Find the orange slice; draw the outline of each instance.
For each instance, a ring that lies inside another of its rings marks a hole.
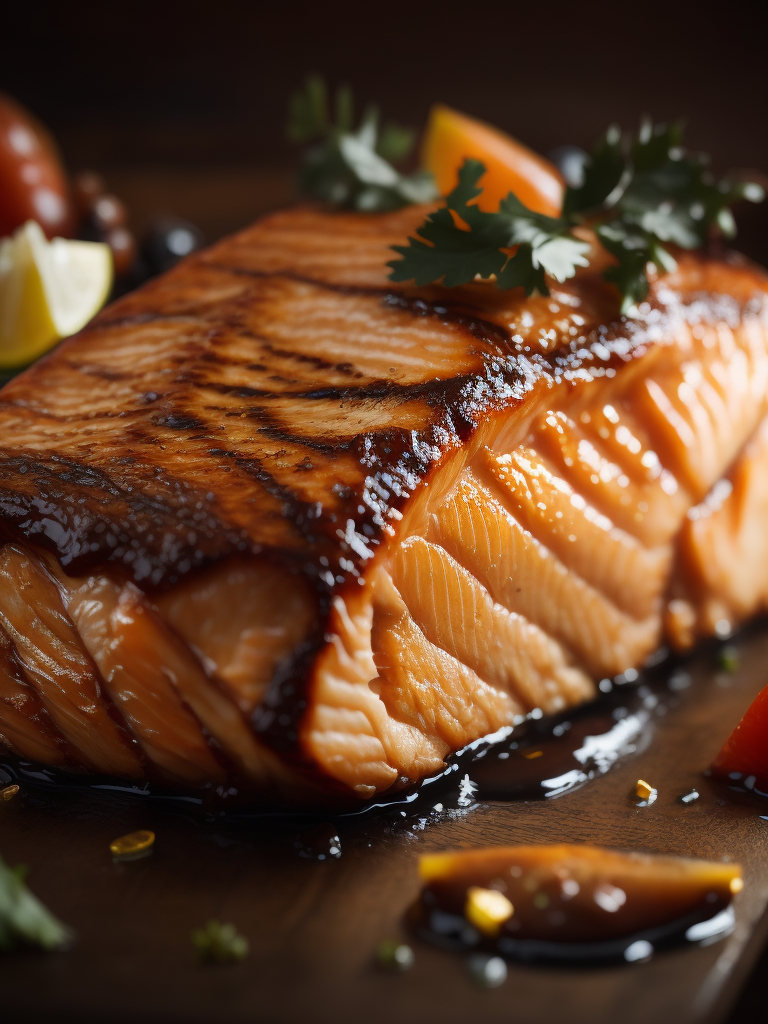
[[[481,182],[483,190],[477,205],[485,211],[497,211],[499,201],[511,191],[530,209],[549,216],[558,216],[561,211],[564,186],[562,177],[552,164],[501,131],[443,105],[436,105],[431,110],[422,145],[422,166],[434,174],[440,194],[445,195],[457,184],[457,172],[466,157],[482,160],[488,170]]]

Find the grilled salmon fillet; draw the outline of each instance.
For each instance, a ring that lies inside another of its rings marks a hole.
[[[682,254],[676,271],[656,279],[635,320],[619,317],[617,295],[594,266],[543,298],[481,284],[450,290],[394,286],[386,279],[390,247],[414,231],[426,211],[413,207],[393,214],[363,215],[299,208],[271,215],[121,300],[0,392],[0,743],[17,757],[77,771],[184,786],[239,787],[279,800],[350,802],[402,787],[439,770],[448,754],[533,712],[554,713],[593,697],[598,681],[640,667],[662,647],[689,648],[699,637],[731,628],[768,605],[768,279],[742,262]]]

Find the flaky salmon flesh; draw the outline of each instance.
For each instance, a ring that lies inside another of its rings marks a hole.
[[[685,651],[701,637],[733,629],[768,603],[768,278],[742,261],[682,254],[675,271],[655,279],[635,319],[620,317],[616,292],[600,277],[598,261],[545,298],[478,284],[452,290],[395,286],[386,279],[391,250],[423,221],[423,206],[385,215],[337,213],[306,207],[271,215],[117,302],[0,393],[0,743],[19,758],[67,770],[184,787],[235,787],[270,799],[333,804],[370,799],[439,772],[447,755],[534,712],[556,713],[594,697],[599,681],[640,667],[663,647]]]

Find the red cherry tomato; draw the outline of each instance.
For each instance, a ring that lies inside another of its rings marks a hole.
[[[738,725],[731,734],[713,764],[713,772],[721,777],[737,773],[746,778],[755,776],[754,788],[768,793],[768,685],[757,696]]]
[[[0,238],[9,235],[18,227],[30,219],[36,220],[49,238],[56,236],[69,237],[74,229],[74,216],[66,177],[54,143],[47,131],[20,104],[0,92]]]

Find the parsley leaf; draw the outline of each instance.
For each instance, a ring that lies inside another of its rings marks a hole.
[[[486,169],[476,160],[466,160],[460,171],[457,185],[446,198],[446,205],[430,214],[419,230],[419,238],[409,238],[407,246],[394,246],[395,251],[403,255],[403,260],[390,263],[392,280],[402,281],[414,279],[419,286],[442,279],[447,287],[463,284],[474,279],[477,274],[485,278],[500,272],[507,259],[501,250],[509,243],[507,226],[497,217],[481,211],[471,203],[482,191],[476,184]],[[464,223],[463,227],[458,226],[451,212],[455,212]]]
[[[687,154],[682,147],[683,122],[655,126],[645,119],[636,137],[619,146],[625,154],[625,169],[615,191],[594,223],[600,241],[616,259],[617,265],[606,270],[605,277],[617,285],[622,297],[622,312],[628,314],[648,293],[647,267],[651,265],[662,271],[672,271],[677,263],[666,247],[672,245],[688,250],[704,247],[714,227],[730,238],[735,234],[735,223],[729,208],[738,198],[759,202],[765,196],[758,185],[726,179],[718,182],[710,171],[705,156]],[[597,150],[592,159],[592,167],[598,164]]]
[[[20,944],[35,945],[47,950],[59,949],[69,941],[70,933],[27,888],[25,882],[25,871],[23,867],[9,868],[0,857],[0,951],[10,951]]]
[[[309,76],[303,91],[298,91],[291,96],[289,103],[289,118],[285,133],[291,141],[300,145],[324,135],[329,122],[327,90],[324,81],[316,76]]]
[[[482,211],[473,202],[482,191],[478,184],[486,169],[481,162],[467,158],[459,171],[457,185],[446,198],[446,205],[430,214],[415,238],[408,238],[408,245],[392,247],[402,258],[389,263],[391,281],[415,280],[417,286],[440,280],[447,287],[465,284],[475,279],[495,276],[498,286],[504,288],[522,286],[528,295],[536,289],[547,295],[545,273],[561,281],[573,275],[577,265],[587,265],[584,255],[589,246],[567,235],[567,223],[530,211],[511,193],[501,201],[498,214]]]
[[[646,269],[651,259],[651,244],[646,235],[638,231],[633,231],[619,221],[598,226],[597,233],[602,245],[617,259],[617,265],[609,267],[603,275],[617,287],[622,297],[622,312],[627,312],[647,297],[649,286]]]
[[[390,162],[406,158],[413,145],[414,132],[391,124],[380,130],[377,110],[371,107],[365,114],[357,131],[353,130],[354,116],[352,95],[347,87],[337,89],[335,100],[335,120],[331,119],[328,92],[322,79],[310,76],[304,88],[291,97],[287,130],[288,138],[297,143],[314,143],[304,154],[299,174],[299,190],[305,196],[322,200],[336,206],[371,212],[393,210],[409,204],[430,202],[438,197],[432,175],[423,171],[404,176]]]
[[[237,962],[245,959],[249,951],[249,941],[230,923],[221,923],[215,920],[209,920],[203,928],[193,930],[191,935],[192,943],[200,960],[217,963]]]
[[[563,213],[566,217],[576,214],[582,214],[602,208],[608,201],[621,182],[626,170],[624,157],[622,151],[622,135],[618,126],[612,125],[595,146],[589,159],[584,167],[583,180],[579,186],[568,188],[564,196]]]
[[[598,142],[584,165],[582,181],[565,192],[561,218],[546,217],[525,207],[512,192],[500,202],[498,213],[480,211],[475,203],[485,166],[477,160],[466,160],[459,172],[459,184],[445,199],[445,206],[430,214],[406,246],[393,246],[401,258],[389,263],[392,281],[441,282],[448,287],[491,277],[500,288],[523,287],[526,293],[548,294],[547,277],[563,282],[588,263],[589,246],[573,234],[574,226],[589,225],[616,262],[603,275],[620,290],[622,314],[631,314],[648,293],[648,266],[671,272],[677,264],[666,246],[692,250],[705,245],[714,227],[731,238],[736,231],[730,207],[739,198],[759,203],[765,196],[758,184],[714,179],[703,156],[686,154],[682,146],[683,122],[656,126],[645,120],[635,138],[627,137],[613,125]]]

